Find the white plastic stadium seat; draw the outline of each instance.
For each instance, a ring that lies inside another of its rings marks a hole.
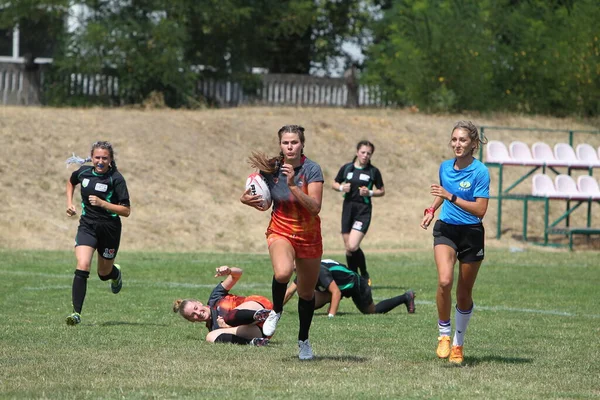
[[[537,142],[532,145],[532,152],[534,159],[543,162],[549,166],[568,166],[568,162],[556,160],[553,152],[551,148],[547,143],[543,142]]]
[[[570,198],[576,199],[581,198],[579,199],[587,198],[586,196],[581,194],[578,189],[575,181],[570,175],[562,174],[558,174],[555,179],[555,186],[558,194],[562,194]]]
[[[586,162],[578,159],[571,145],[567,143],[557,143],[554,147],[554,154],[556,159],[562,161],[566,162],[571,168],[588,168],[591,166]]]
[[[576,146],[576,154],[578,159],[587,163],[593,167],[600,167],[600,160],[596,151],[592,146],[586,143],[583,143]]]
[[[537,174],[533,176],[532,185],[532,195],[535,196],[543,197],[564,198],[568,198],[568,196],[562,195],[557,192],[553,181],[551,177],[545,174]]]
[[[486,162],[504,164],[514,164],[514,162],[510,156],[507,148],[505,144],[499,141],[489,140],[486,146]]]
[[[580,193],[589,197],[593,199],[600,199],[600,187],[597,180],[593,177],[588,175],[580,175],[577,180],[577,186]]]
[[[531,151],[529,147],[526,143],[519,141],[512,141],[509,147],[509,153],[514,161],[524,165],[543,165],[543,162],[535,160],[532,155]]]

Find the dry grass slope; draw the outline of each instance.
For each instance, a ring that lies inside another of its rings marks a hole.
[[[377,145],[372,163],[381,168],[387,196],[375,200],[374,219],[363,247],[372,250],[393,250],[431,247],[431,233],[418,227],[422,211],[431,201],[427,186],[436,180],[439,163],[452,155],[447,145],[451,126],[457,119],[470,119],[479,125],[565,129],[596,129],[592,124],[570,119],[505,115],[426,115],[400,110],[360,110],[304,108],[248,108],[193,111],[175,110],[91,109],[68,109],[5,107],[0,110],[0,180],[0,225],[0,247],[16,249],[68,249],[72,244],[78,221],[65,216],[65,183],[74,166],[66,169],[63,161],[74,152],[82,157],[88,154],[91,143],[97,140],[110,140],[115,147],[117,164],[127,180],[132,200],[132,216],[124,221],[122,250],[243,252],[266,252],[264,234],[269,215],[243,206],[239,201],[247,175],[252,172],[245,159],[252,149],[277,154],[276,132],[283,124],[302,124],[307,131],[306,155],[322,165],[326,180],[322,217],[325,251],[332,252],[342,251],[339,222],[342,200],[340,194],[330,189],[330,183],[341,165],[353,158],[357,141],[367,138]],[[499,242],[494,239],[496,228],[496,203],[492,200],[485,222],[489,246],[513,246],[521,230],[522,210],[518,203],[508,203],[504,214],[506,233]],[[568,140],[565,135],[550,138],[539,133],[489,132],[507,143],[517,138],[530,142],[543,138],[551,142]],[[531,206],[530,236],[538,235],[542,208]],[[584,141],[600,146],[600,135],[589,135]],[[506,173],[511,179],[520,171],[516,168]],[[594,225],[600,225],[596,203]],[[497,170],[492,170],[492,179],[497,182]],[[530,190],[527,181],[520,190]]]

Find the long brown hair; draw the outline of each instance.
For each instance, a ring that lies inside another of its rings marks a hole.
[[[278,157],[268,157],[265,153],[257,151],[252,151],[248,159],[249,164],[254,168],[266,173],[273,174],[277,173],[284,160],[284,155],[281,150]],[[305,130],[302,126],[296,125],[284,125],[278,132],[279,144],[284,133],[296,133],[298,136],[303,146],[305,142],[305,136],[304,132]]]

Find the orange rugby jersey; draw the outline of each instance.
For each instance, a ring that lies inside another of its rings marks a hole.
[[[318,215],[314,216],[310,214],[308,210],[302,206],[288,188],[286,176],[279,170],[276,175],[268,174],[261,172],[269,187],[273,201],[273,206],[270,223],[267,230],[267,235],[273,233],[292,238],[298,242],[310,244],[321,242],[321,222]],[[308,194],[308,184],[314,182],[324,182],[322,171],[319,165],[311,160],[303,156],[301,165],[295,169],[295,175],[294,179],[296,184],[304,193]]]

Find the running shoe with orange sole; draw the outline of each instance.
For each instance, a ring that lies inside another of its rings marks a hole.
[[[463,346],[455,345],[453,346],[452,346],[449,358],[449,362],[455,364],[462,364],[464,360],[463,351]]]
[[[439,358],[448,358],[450,354],[450,340],[451,340],[449,336],[439,336],[438,339],[438,344],[437,348],[436,353]]]

